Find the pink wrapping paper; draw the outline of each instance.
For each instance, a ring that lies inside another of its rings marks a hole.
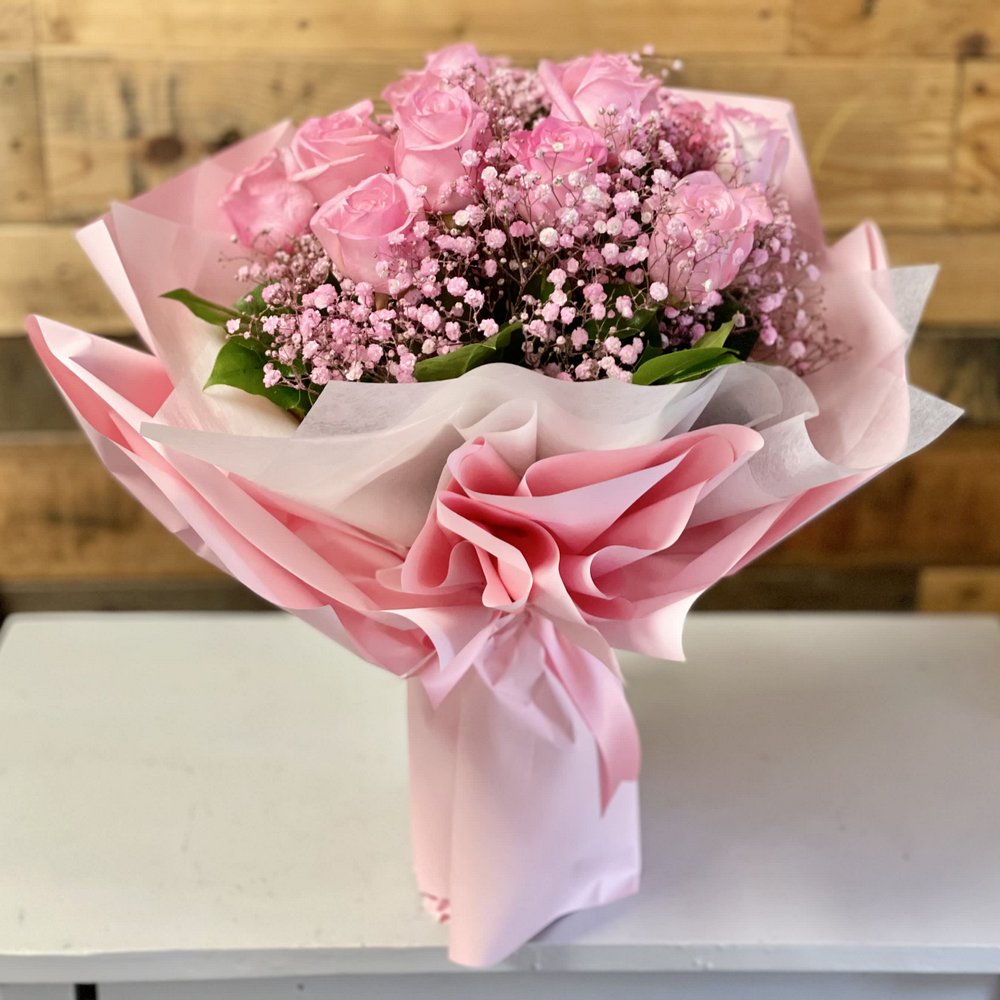
[[[628,896],[638,889],[640,868],[638,787],[634,779],[621,784],[605,810],[593,808],[601,793],[594,736],[544,660],[560,644],[557,636],[546,635],[544,618],[506,628],[482,651],[483,670],[468,670],[451,694],[435,708],[419,681],[408,682],[411,806],[414,854],[420,886],[430,913],[450,926],[449,953],[453,961],[473,966],[495,964],[560,915]]]
[[[904,354],[930,281],[927,273],[890,273],[880,235],[867,223],[825,253],[821,259],[830,329],[851,347],[844,356],[804,379],[782,369],[750,363],[720,368],[699,382],[650,388],[609,381],[572,385],[506,365],[485,366],[453,381],[412,385],[330,384],[301,425],[266,401],[226,388],[201,389],[219,345],[217,333],[160,295],[181,285],[218,302],[236,299],[227,223],[216,206],[232,174],[290,138],[288,126],[279,126],[225,152],[84,228],[79,239],[154,354],[144,354],[37,316],[27,322],[31,340],[110,472],[188,546],[260,594],[409,684],[412,809],[417,880],[430,909],[449,924],[451,958],[467,966],[495,964],[561,914],[625,896],[638,888],[638,740],[613,650],[621,648],[681,659],[683,618],[697,596],[903,455],[927,443],[956,418],[957,410],[907,387]],[[821,246],[821,228],[801,148],[794,144],[785,180],[802,228]],[[782,102],[729,98],[785,124],[796,134],[789,107]]]

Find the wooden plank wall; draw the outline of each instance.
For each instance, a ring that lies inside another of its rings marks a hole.
[[[421,52],[461,39],[523,60],[653,43],[662,55],[686,60],[681,81],[696,86],[779,95],[795,100],[831,236],[869,215],[884,227],[896,263],[941,262],[941,276],[912,352],[913,380],[967,408],[967,418],[946,438],[876,481],[751,568],[706,596],[703,607],[805,607],[1000,611],[1000,122],[1000,3],[992,0],[511,0],[489,5],[473,0],[369,0],[364,4],[319,0],[157,0],[0,0],[0,610],[40,608],[254,606],[255,600],[190,555],[119,489],[90,454],[24,343],[23,314],[38,310],[96,332],[128,336],[128,325],[72,241],[72,229],[116,199],[128,198],[224,144],[279,119],[323,113],[379,89],[401,68],[421,64]]]

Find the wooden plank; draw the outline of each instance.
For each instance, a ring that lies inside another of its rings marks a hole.
[[[35,434],[0,438],[0,585],[16,580],[36,580],[98,578],[196,578],[216,576],[219,572],[197,558],[153,518],[108,474],[80,434]]]
[[[955,164],[956,178],[949,220],[954,226],[985,227],[1000,225],[1000,62],[969,62],[964,64]],[[997,8],[1000,20],[1000,3]]]
[[[1000,567],[975,568],[965,567],[928,567],[920,572],[917,595],[917,605],[919,610],[931,612],[986,612],[1000,615]]]
[[[39,225],[0,226],[0,335],[22,335],[25,315],[32,312],[44,314],[81,328],[103,333],[130,332],[130,324],[74,239],[72,227]]]
[[[35,42],[34,19],[34,8],[31,0],[0,0],[0,49],[28,51],[32,49]]]
[[[377,94],[397,72],[398,58],[386,54],[353,53],[343,57],[270,59],[203,56],[191,52],[154,57],[48,54],[41,62],[45,93],[44,129],[50,209],[55,219],[78,219],[100,212],[113,198],[127,198],[203,156],[225,138],[257,130],[281,118],[325,113],[365,95]],[[888,226],[935,228],[944,223],[951,177],[952,117],[957,68],[941,61],[898,62],[769,58],[741,58],[737,85],[745,91],[787,97],[797,102],[827,222],[833,228],[848,228],[868,214]],[[678,81],[718,89],[734,89],[733,59],[698,57],[690,59]]]
[[[112,480],[82,439],[76,436],[33,434],[0,438],[0,581],[83,579],[194,578],[213,576],[217,573],[185,550]],[[1000,429],[960,427],[949,432],[941,441],[892,469],[795,535],[760,565],[837,569],[884,568],[905,569],[928,564],[984,566],[1000,563],[1000,533],[995,530],[1000,502]]]
[[[1000,424],[1000,330],[993,330],[989,336],[969,334],[965,331],[935,331],[926,329],[920,331],[912,347],[909,357],[910,376],[913,384],[964,408],[966,422],[984,424]]]
[[[868,566],[911,566],[930,564],[982,566],[1000,562],[1000,533],[997,529],[997,517],[1000,510],[1000,429],[959,426],[948,431],[938,441],[885,472],[818,518],[765,557],[768,562],[787,565]]]
[[[967,58],[994,55],[1000,52],[1000,6],[993,0],[844,0],[825,0],[821,3],[802,0],[792,7],[791,44],[792,52],[804,54],[873,55],[939,55]]]
[[[77,429],[76,420],[67,407],[47,371],[38,358],[27,337],[0,338],[0,434],[36,431],[63,431]],[[131,347],[139,347],[139,338],[133,336],[124,341]]]
[[[2,52],[0,56],[0,221],[44,220],[45,216],[44,181],[42,167],[42,150],[36,90],[35,62],[31,54]]]
[[[997,279],[997,268],[1000,263],[1000,230],[985,232],[938,232],[932,233],[890,232],[886,234],[891,263],[895,266],[935,263],[940,264],[941,270],[924,315],[927,324],[966,326],[996,326],[1000,311],[1000,283]]]
[[[217,578],[154,580],[59,580],[0,583],[0,615],[25,612],[82,611],[263,611],[273,607],[231,578],[220,574]],[[1,992],[0,1000],[7,1000]]]
[[[573,5],[539,4],[533,0],[506,0],[501,4],[482,3],[477,0],[445,0],[417,5],[405,0],[379,0],[365,4],[337,4],[322,0],[297,0],[291,8],[265,0],[171,0],[162,4],[138,5],[120,0],[38,0],[41,41],[58,47],[149,48],[197,47],[211,51],[213,58],[237,49],[288,53],[353,52],[362,44],[388,51],[430,50],[459,41],[471,41],[487,52],[531,51],[547,54],[575,54],[593,49],[596,41],[606,49],[631,49],[646,41],[664,47],[672,56],[695,52],[780,53],[787,49],[790,0],[619,0],[574,0]]]
[[[71,430],[77,425],[43,366],[26,338],[0,338],[0,433],[39,430]]]
[[[990,336],[978,336],[960,331],[922,330],[914,343],[910,356],[910,372],[913,383],[964,408],[968,423],[1000,425],[1000,330]],[[25,337],[0,338],[0,433],[74,429],[75,422]],[[138,338],[127,338],[129,346],[138,346]]]
[[[22,334],[24,315],[37,311],[94,332],[115,334],[129,332],[128,321],[73,239],[73,227],[58,225],[0,226],[0,336]],[[924,318],[929,325],[996,328],[1000,322],[1000,283],[995,280],[996,265],[1000,260],[1000,232],[886,233],[893,265],[940,263],[942,268]]]
[[[908,611],[915,607],[918,573],[913,569],[858,570],[752,565],[708,591],[696,604],[697,611],[744,610],[769,610]],[[136,611],[217,611],[268,610],[271,606],[229,577],[207,579],[135,580],[56,580],[0,584],[0,615],[21,612],[132,610]]]
[[[848,229],[869,215],[885,227],[932,229],[945,224],[952,178],[952,119],[957,86],[957,65],[941,60],[834,59],[742,59],[735,69],[732,60],[698,57],[686,59],[683,80],[693,86],[782,97],[794,101],[826,225],[832,229]]]
[[[908,611],[915,609],[917,572],[914,568],[831,568],[820,565],[786,566],[754,563],[731,577],[724,579],[698,599],[694,608],[699,611],[762,610]]]
[[[317,62],[309,59],[247,60],[187,56],[163,58],[43,57],[42,76],[46,96],[44,122],[47,178],[52,218],[80,220],[103,212],[110,201],[126,199],[158,183],[225,144],[288,117],[299,119],[348,104],[367,94],[378,93],[395,72],[393,60],[379,56]]]

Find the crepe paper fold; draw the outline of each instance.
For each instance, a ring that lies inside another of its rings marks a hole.
[[[220,303],[237,299],[229,229],[217,203],[233,174],[289,141],[291,129],[284,124],[233,147],[110,213],[80,232],[80,241],[153,354],[136,351],[38,316],[27,321],[31,341],[110,472],[193,551],[366,659],[408,680],[413,833],[418,884],[435,915],[448,920],[451,958],[474,967],[500,961],[559,915],[633,893],[639,878],[638,800],[639,742],[613,649],[681,660],[683,621],[696,597],[895,461],[940,435],[960,411],[907,386],[905,353],[933,278],[933,269],[889,270],[881,237],[869,222],[826,250],[801,145],[793,140],[784,182],[798,222],[818,251],[828,328],[849,350],[810,376],[756,363],[731,364],[694,383],[649,387],[609,380],[575,385],[504,364],[486,365],[452,381],[415,384],[329,383],[301,425],[265,400],[225,387],[202,388],[219,345],[218,332],[160,296],[180,286]],[[727,96],[726,102],[765,115],[797,138],[790,107],[782,102]],[[692,93],[707,104],[722,96]]]

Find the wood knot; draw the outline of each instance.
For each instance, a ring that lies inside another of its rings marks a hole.
[[[151,138],[146,145],[145,158],[155,164],[168,164],[176,161],[183,155],[184,145],[176,135],[168,134]]]
[[[61,16],[57,16],[49,22],[48,27],[51,41],[58,43],[68,43],[74,41],[74,33],[72,24],[69,18]]]
[[[219,151],[240,141],[243,137],[241,130],[235,127],[231,127],[220,133],[218,137],[207,144],[207,149],[211,154]]]
[[[980,31],[973,31],[960,38],[957,44],[957,56],[964,59],[985,57],[989,48],[989,39],[985,33]]]

